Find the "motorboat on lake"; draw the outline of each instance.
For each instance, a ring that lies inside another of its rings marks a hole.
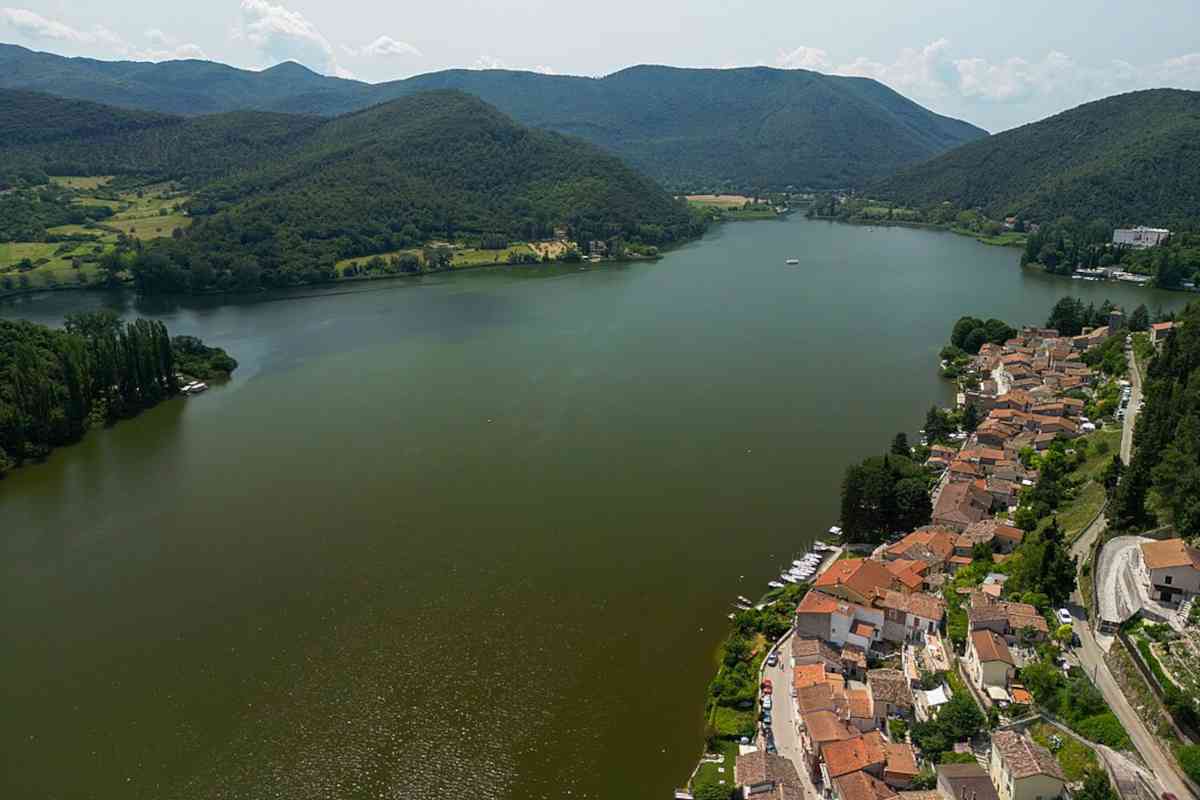
[[[797,265],[800,263],[798,258],[789,258],[784,262],[788,265]]]
[[[781,589],[785,588],[785,586],[782,582],[771,580],[773,581],[769,581],[767,585],[772,588]]]

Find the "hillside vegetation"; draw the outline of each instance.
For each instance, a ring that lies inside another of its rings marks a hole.
[[[30,93],[9,93],[5,99],[27,107],[23,114],[31,131],[41,108],[56,120],[58,103],[80,111],[84,117],[75,128],[58,128],[9,147],[0,142],[0,164],[18,160],[49,173],[116,175],[124,185],[85,189],[58,184],[24,188],[4,196],[11,213],[0,234],[49,244],[41,259],[70,249],[64,239],[83,238],[108,282],[132,274],[143,291],[196,291],[256,288],[335,279],[338,261],[469,239],[480,246],[504,250],[510,241],[548,239],[564,228],[576,242],[602,240],[617,248],[665,246],[701,234],[706,218],[600,149],[560,134],[524,128],[476,98],[455,90],[420,93],[334,119],[244,111],[197,118],[167,117],[146,121],[128,112]],[[433,250],[424,266],[453,266],[451,254]],[[129,188],[160,180],[151,198]],[[166,178],[182,190],[162,189]],[[128,133],[109,133],[122,125]]]
[[[875,81],[863,78],[829,76],[810,71],[755,68],[721,70],[636,66],[599,79],[501,70],[449,70],[376,85],[321,76],[291,62],[257,73],[203,61],[177,61],[158,64],[71,59],[0,44],[0,87],[40,91],[127,107],[182,114],[207,114],[245,109],[334,116],[430,89],[459,89],[473,94],[524,124],[577,136],[604,147],[673,190],[834,188],[858,185],[987,134],[981,129],[961,121],[937,115]]]
[[[1166,227],[1200,217],[1200,92],[1161,89],[1128,93],[1089,103],[1050,118],[968,144],[872,185],[870,195],[918,208],[946,202],[960,209],[982,208],[993,220],[1011,216],[1047,223],[1069,215],[1082,223],[1102,220],[1108,226],[1140,224]]]

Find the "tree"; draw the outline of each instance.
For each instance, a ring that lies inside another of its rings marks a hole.
[[[939,709],[937,719],[938,724],[957,741],[971,739],[982,731],[986,723],[984,716],[967,692],[957,692],[950,700]]]
[[[706,781],[708,782],[699,783],[694,787],[693,796],[696,800],[728,800],[732,797],[733,789],[732,785],[722,785],[716,782]]]
[[[911,457],[911,449],[906,434],[902,432],[896,434],[893,440],[890,452],[895,455],[906,457]]]
[[[964,408],[962,418],[962,428],[968,432],[974,432],[978,427],[980,420],[979,412],[976,406],[972,403],[967,403]]]
[[[932,406],[927,413],[924,430],[926,443],[931,444],[948,441],[953,429],[948,414],[936,406]]]
[[[1110,501],[1113,498],[1120,480],[1121,475],[1124,469],[1124,464],[1119,454],[1114,454],[1108,465],[1106,465],[1101,477],[1102,482],[1105,488],[1106,494]]]
[[[1130,330],[1134,332],[1142,332],[1149,329],[1150,321],[1149,312],[1145,304],[1141,304],[1134,309],[1129,318],[1128,325]]]
[[[1089,769],[1084,779],[1082,788],[1074,793],[1075,800],[1119,800],[1111,786],[1108,777],[1102,769]]]

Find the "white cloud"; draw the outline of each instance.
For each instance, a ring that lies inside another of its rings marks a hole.
[[[46,18],[26,8],[0,8],[0,19],[21,34],[32,39],[50,40],[85,45],[100,45],[122,58],[146,61],[161,61],[182,58],[208,58],[203,50],[195,43],[183,43],[158,29],[147,30],[144,35],[151,45],[146,49],[131,44],[112,31],[100,26],[87,30],[78,29],[60,21]]]
[[[805,46],[801,46],[789,52],[781,52],[776,59],[776,66],[791,69],[803,69],[821,71],[826,71],[832,68],[827,51],[822,49]]]
[[[775,63],[779,67],[815,69],[826,73],[874,78],[920,102],[975,108],[1013,106],[1014,111],[996,112],[1007,118],[1013,117],[1018,106],[1060,109],[1121,92],[1165,86],[1200,89],[1200,53],[1187,54],[1140,66],[1118,59],[1099,65],[1081,64],[1065,53],[1053,50],[1034,60],[1014,57],[998,60],[953,54],[951,43],[942,37],[921,48],[905,48],[890,62],[861,57],[848,61],[837,61],[822,49],[804,46],[778,54]]]
[[[203,49],[194,43],[184,43],[159,29],[149,29],[142,34],[150,43],[151,47],[143,49],[132,49],[128,51],[129,56],[139,60],[156,61],[162,61],[178,59],[208,59],[207,55]]]
[[[234,38],[243,38],[273,63],[293,60],[310,67],[341,77],[352,77],[351,73],[339,65],[332,46],[318,28],[300,13],[264,0],[241,0],[242,25],[234,31]]]
[[[120,37],[111,31],[101,26],[96,26],[90,30],[79,30],[59,21],[44,17],[28,9],[5,7],[0,9],[0,18],[19,33],[34,39],[45,39],[87,44],[104,44],[116,47],[121,45]]]
[[[366,56],[421,56],[420,51],[414,46],[406,42],[400,41],[386,35],[381,35],[371,42],[359,48],[342,47],[351,54]]]
[[[485,54],[477,58],[470,68],[478,70],[499,70],[510,69],[509,65],[499,58]]]

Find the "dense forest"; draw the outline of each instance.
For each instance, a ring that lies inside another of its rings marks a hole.
[[[1144,530],[1158,524],[1174,524],[1182,536],[1189,537],[1200,535],[1200,303],[1192,303],[1180,314],[1174,334],[1169,337],[1160,354],[1151,361],[1144,383],[1144,405],[1138,419],[1134,437],[1135,449],[1131,463],[1121,476],[1109,515],[1116,529],[1126,531]]]
[[[34,93],[0,89],[0,188],[45,183],[48,175],[136,175],[144,178],[206,180],[258,163],[265,157],[281,157],[301,143],[323,120],[314,116],[252,112],[233,112],[195,118],[152,114]]]
[[[0,475],[27,460],[43,457],[54,447],[78,440],[91,426],[109,423],[136,413],[180,392],[178,374],[188,365],[210,377],[230,373],[237,363],[218,348],[207,348],[190,337],[179,337],[173,342],[162,322],[139,319],[126,323],[107,311],[69,316],[64,329],[55,329],[25,321],[0,320]]]
[[[177,61],[158,64],[71,59],[0,44],[0,87],[37,91],[134,108],[185,115],[210,114],[242,110],[338,115],[428,90],[458,89],[476,96],[525,125],[580,137],[604,148],[673,190],[731,190],[846,187],[873,180],[987,134],[971,124],[935,114],[872,79],[824,75],[812,71],[757,68],[715,70],[635,66],[598,79],[503,70],[449,70],[376,85],[318,75],[293,62],[255,73],[205,61]]]
[[[600,149],[555,133],[524,128],[475,98],[453,91],[421,93],[333,119],[244,112],[162,122],[117,135],[86,133],[103,125],[81,121],[78,135],[62,125],[37,144],[0,149],[0,156],[15,152],[45,173],[134,173],[152,179],[177,178],[196,195],[187,209],[195,224],[170,238],[144,242],[123,237],[99,265],[110,279],[132,273],[141,292],[253,289],[333,279],[337,260],[384,253],[464,237],[522,240],[549,238],[562,227],[578,242],[601,240],[645,247],[669,245],[702,234],[707,219]],[[49,227],[104,215],[72,206],[63,191],[50,187],[10,192],[2,202],[14,207],[0,229],[2,239],[41,241]],[[34,94],[14,93],[12,99],[25,108],[7,115],[33,125],[42,107],[68,103],[83,115],[127,112]]]
[[[1123,94],[1092,102],[1034,123],[967,144],[922,164],[908,168],[871,186],[870,194],[917,208],[945,202],[961,210],[979,209],[994,220],[1013,216],[1045,223],[1067,216],[1084,221],[1105,220],[1111,227],[1138,224],[1172,227],[1200,217],[1200,92],[1160,89]]]

